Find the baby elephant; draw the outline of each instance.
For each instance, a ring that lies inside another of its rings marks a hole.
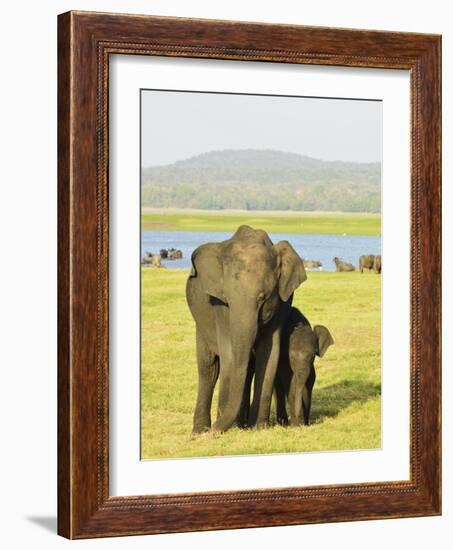
[[[298,426],[303,422],[305,426],[309,424],[312,390],[316,378],[314,365],[315,355],[322,357],[334,341],[329,331],[325,326],[317,325],[312,328],[309,322],[297,308],[292,307],[291,312],[282,334],[280,357],[275,380],[275,389],[277,404],[277,421],[284,426],[288,425],[288,418],[286,410],[286,399],[288,399],[290,409],[291,425]]]

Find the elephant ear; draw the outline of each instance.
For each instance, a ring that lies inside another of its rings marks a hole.
[[[220,256],[219,243],[207,243],[196,248],[191,256],[192,268],[189,276],[199,278],[203,289],[206,293],[222,301],[225,301],[223,290],[223,271]]]
[[[303,261],[293,248],[288,241],[281,241],[273,246],[279,260],[280,268],[280,273],[278,285],[279,296],[285,303],[293,293],[307,278]]]
[[[334,340],[329,331],[325,326],[320,325],[316,325],[313,330],[317,338],[318,344],[318,350],[317,354],[319,357],[323,357],[329,347],[334,344]]]

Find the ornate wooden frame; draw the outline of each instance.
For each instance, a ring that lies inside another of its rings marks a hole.
[[[60,14],[58,24],[58,117],[58,230],[59,234],[58,315],[59,338],[58,351],[58,533],[69,538],[78,538],[401,517],[435,515],[441,514],[441,178],[441,37],[433,35],[279,25],[81,12]],[[109,54],[131,54],[347,66],[410,70],[411,88],[411,418],[410,481],[155,496],[109,497],[108,485],[108,102]]]

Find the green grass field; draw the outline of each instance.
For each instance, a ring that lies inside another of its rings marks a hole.
[[[375,274],[308,272],[308,280],[296,291],[294,302],[306,315],[312,324],[324,324],[330,329],[336,344],[331,347],[323,358],[316,361],[317,379],[313,392],[312,423],[309,427],[285,428],[275,425],[275,412],[272,406],[271,428],[263,430],[240,430],[236,428],[221,435],[191,436],[192,420],[197,388],[197,371],[195,357],[195,337],[194,322],[187,307],[184,293],[187,270],[142,268],[142,459],[161,458],[343,450],[379,448],[381,444],[381,401],[380,397],[381,333],[381,278]],[[215,417],[216,398],[212,408]],[[259,227],[269,228],[259,223]]]
[[[375,236],[381,234],[381,216],[377,214],[312,212],[288,212],[220,211],[198,211],[182,210],[177,212],[173,211],[155,211],[144,209],[142,213],[142,229],[149,230],[174,231],[211,231],[234,232],[240,224],[247,224],[274,233],[338,234],[357,235],[370,235]]]

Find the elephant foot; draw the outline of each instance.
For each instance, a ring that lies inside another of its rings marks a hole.
[[[304,425],[302,421],[298,419],[294,419],[296,420],[291,420],[291,426],[294,427],[299,427]]]
[[[288,427],[289,423],[288,417],[278,417],[277,419],[277,423],[282,426],[284,427]]]
[[[237,427],[242,430],[247,430],[251,428],[251,426],[247,423],[240,423],[242,424],[238,424]]]
[[[197,433],[192,432],[190,438],[188,439],[192,440],[196,440],[198,441],[208,439],[213,439],[221,436],[219,435],[222,435],[218,432],[213,432],[212,430],[208,430],[203,432]]]
[[[219,421],[221,420],[217,420],[213,425],[212,427],[212,431],[219,434],[225,432],[228,428],[230,426],[226,426]]]
[[[244,430],[249,428],[250,427],[248,419],[248,417],[241,417],[243,418],[238,418],[238,420],[232,425],[240,429]]]
[[[212,432],[217,433],[215,434],[220,434],[225,432],[231,428],[238,427],[238,423],[234,421],[233,422],[226,420],[225,421],[225,417],[219,417],[215,422],[212,427]]]
[[[267,420],[261,420],[263,421],[258,421],[256,424],[256,429],[267,429],[269,426],[269,421]]]
[[[202,425],[204,426],[194,426],[192,432],[192,436],[197,436],[203,434],[209,433],[210,431],[210,426]]]

